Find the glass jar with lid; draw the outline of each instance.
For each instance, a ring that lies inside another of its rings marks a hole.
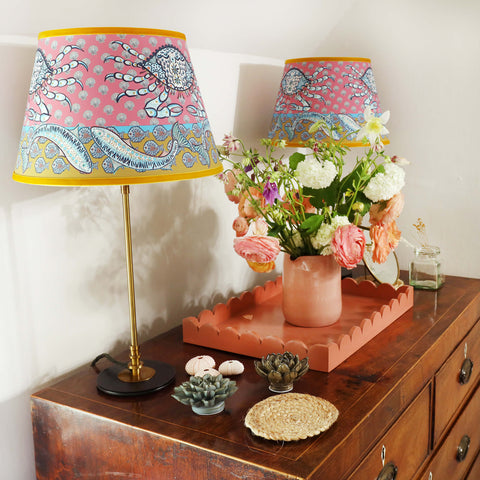
[[[432,290],[437,290],[444,284],[445,278],[442,270],[442,266],[440,258],[440,248],[435,246],[427,245],[414,248],[414,257],[409,268],[409,284],[417,289]]]

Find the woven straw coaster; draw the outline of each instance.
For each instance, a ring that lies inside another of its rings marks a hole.
[[[337,420],[339,413],[336,407],[325,399],[306,394],[289,393],[270,397],[255,404],[247,413],[244,424],[256,435],[271,440],[278,440],[289,441],[298,440],[317,435],[325,431]]]

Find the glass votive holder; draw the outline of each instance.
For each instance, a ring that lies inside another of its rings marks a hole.
[[[427,245],[414,248],[414,257],[409,268],[409,284],[417,289],[432,290],[437,290],[444,284],[445,278],[443,273],[440,257],[440,251],[439,247]]]

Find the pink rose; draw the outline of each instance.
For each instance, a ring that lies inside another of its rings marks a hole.
[[[362,260],[366,242],[365,236],[360,228],[352,224],[351,224],[337,228],[332,239],[331,244],[333,254],[338,264],[343,267],[349,269],[355,268],[358,263]]]
[[[376,225],[380,223],[388,224],[398,218],[403,209],[404,205],[404,195],[400,192],[392,197],[386,202],[380,202],[371,206],[369,214],[370,214],[370,221],[371,225]]]
[[[236,236],[239,237],[243,236],[248,232],[249,226],[247,221],[244,217],[238,216],[234,221],[232,226],[235,232],[236,232]]]
[[[268,263],[274,261],[280,252],[280,247],[278,239],[267,236],[247,236],[234,239],[234,249],[236,253],[249,262],[262,263]]]

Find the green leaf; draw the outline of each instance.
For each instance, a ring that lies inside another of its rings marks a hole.
[[[289,165],[292,170],[296,170],[296,169],[298,165],[301,161],[305,160],[305,155],[301,153],[297,152],[294,152],[289,158]]]
[[[363,162],[360,162],[344,179],[342,183],[342,187],[341,194],[345,193],[349,190],[355,190],[354,183],[358,184],[358,183],[362,176],[361,174],[364,167]]]
[[[272,222],[269,222],[269,227],[268,236],[277,237],[282,233],[285,228],[285,226],[284,225],[276,224]]]
[[[310,235],[313,234],[318,231],[324,219],[324,215],[317,215],[316,214],[309,216],[300,226],[300,228]]]
[[[338,198],[339,188],[339,182],[337,178],[333,180],[330,186],[323,189],[315,189],[307,187],[304,187],[303,194],[310,197],[310,203],[315,207],[319,209],[329,206],[335,207]]]

